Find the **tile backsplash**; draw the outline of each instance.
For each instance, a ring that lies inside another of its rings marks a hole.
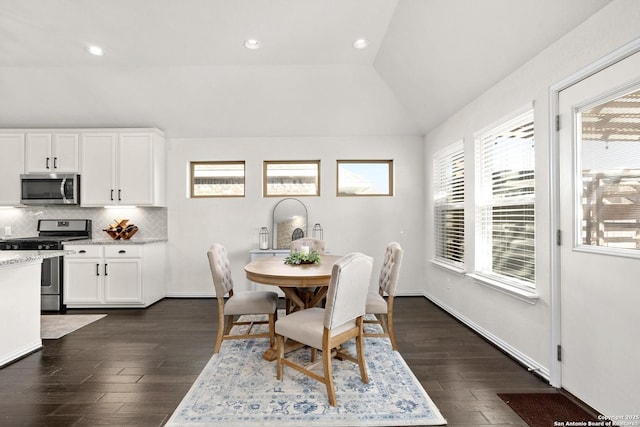
[[[103,229],[108,227],[116,219],[128,219],[130,224],[135,224],[139,229],[133,239],[148,238],[167,238],[168,234],[167,227],[167,209],[155,207],[119,208],[92,208],[46,206],[48,207],[28,207],[0,209],[0,238],[32,237],[37,235],[37,225],[38,219],[92,219],[92,232],[93,238],[109,238]],[[5,235],[6,227],[11,228],[11,235]]]

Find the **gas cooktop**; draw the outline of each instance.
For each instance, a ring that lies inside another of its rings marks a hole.
[[[91,238],[91,220],[38,220],[38,226],[39,236],[12,238],[0,241],[0,250],[49,250],[62,249],[62,243],[66,241],[78,240]]]

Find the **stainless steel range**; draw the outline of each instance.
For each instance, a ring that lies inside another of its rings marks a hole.
[[[74,240],[91,239],[91,220],[83,219],[44,219],[38,221],[38,236],[22,238],[7,239],[0,242],[0,250],[62,250],[64,242]],[[41,275],[41,311],[62,311],[66,308],[63,302],[63,256],[43,259]]]

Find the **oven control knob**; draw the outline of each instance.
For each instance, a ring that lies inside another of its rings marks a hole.
[[[19,245],[17,244],[13,244],[12,246],[11,244],[11,249],[16,250],[20,249],[19,248]]]

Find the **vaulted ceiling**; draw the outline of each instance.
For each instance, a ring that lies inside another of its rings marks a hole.
[[[143,0],[0,0],[0,127],[159,127],[171,137],[422,135],[599,10],[612,0]],[[88,55],[86,47],[93,44],[101,46],[106,53],[100,57]],[[242,44],[251,37],[261,41],[261,49],[249,50]],[[367,49],[357,50],[351,45],[357,37],[369,40]]]

